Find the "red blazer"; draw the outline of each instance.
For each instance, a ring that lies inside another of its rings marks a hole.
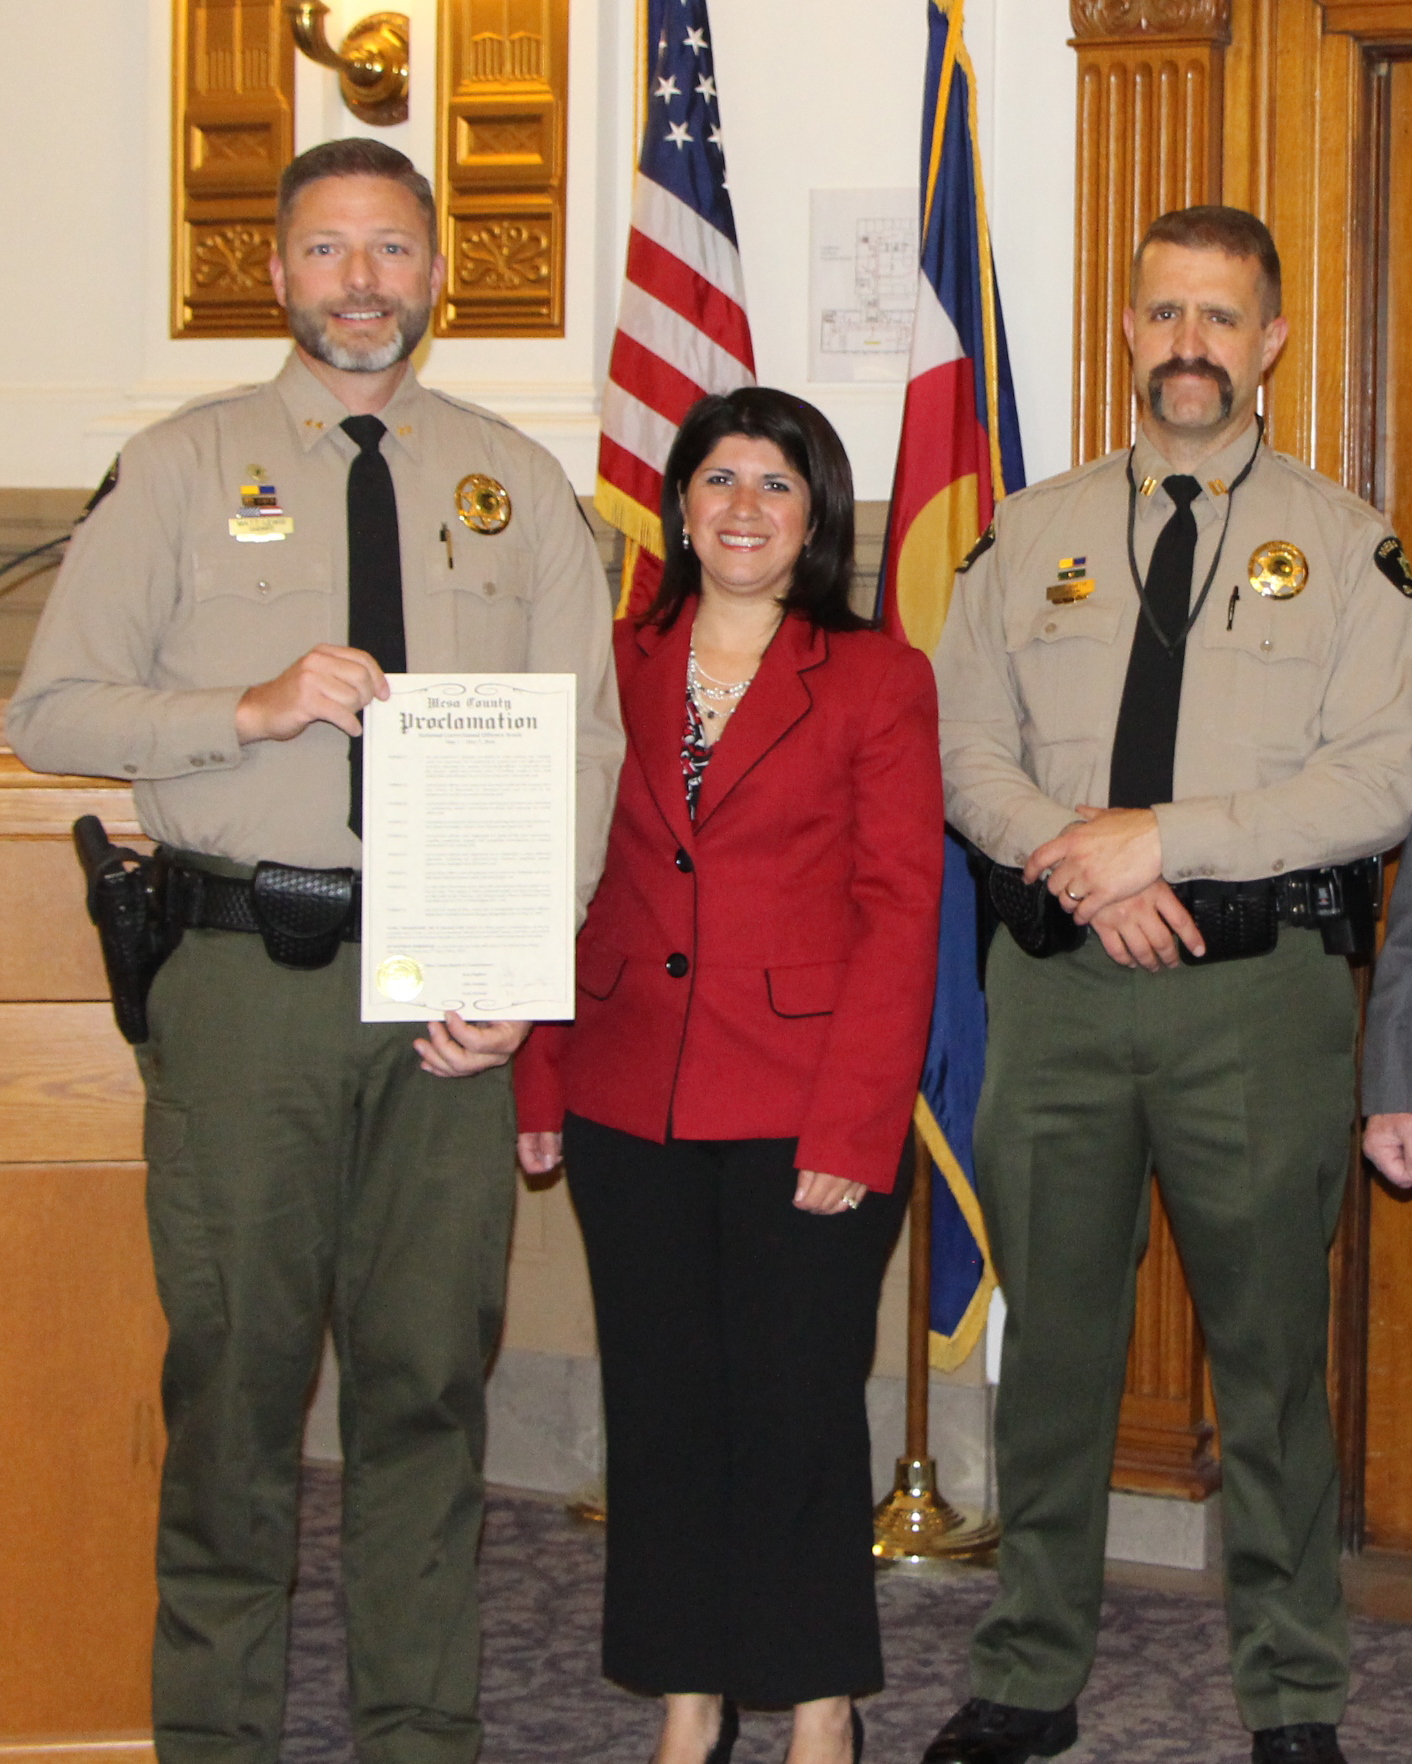
[[[924,1054],[933,999],[943,847],[943,814],[934,677],[923,654],[877,632],[825,633],[787,616],[709,760],[693,825],[687,813],[681,758],[691,613],[689,608],[667,634],[621,622],[614,635],[623,712],[629,739],[603,875],[578,941],[576,1022],[536,1028],[516,1061],[520,1130],[558,1130],[565,1110],[649,1140],[798,1137],[796,1164],[888,1191],[893,1184]]]

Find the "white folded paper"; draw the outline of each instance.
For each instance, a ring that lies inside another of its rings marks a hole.
[[[364,712],[362,1021],[426,1021],[454,1010],[469,1021],[573,1017],[575,675],[390,674],[391,698],[372,702]]]

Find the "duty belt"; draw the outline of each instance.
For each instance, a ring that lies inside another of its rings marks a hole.
[[[1180,959],[1189,966],[1262,955],[1275,947],[1280,924],[1320,931],[1326,953],[1365,959],[1374,954],[1376,921],[1382,905],[1382,858],[1375,855],[1342,865],[1238,882],[1201,879],[1174,884],[1173,891],[1194,919],[1206,945],[1206,955],[1195,958],[1178,939]],[[1021,949],[1038,959],[1075,950],[1087,935],[1062,908],[1042,880],[1027,885],[1020,869],[997,864],[979,854],[976,870],[992,925],[1004,923]]]
[[[259,934],[272,960],[289,968],[314,969],[330,964],[340,943],[360,940],[362,884],[352,869],[314,870],[262,861],[247,874],[233,874],[217,860],[160,847],[152,858],[112,844],[98,818],[87,814],[74,823],[75,844],[86,875],[88,910],[98,931],[117,1024],[125,1039],[136,1045],[148,1041],[147,999],[155,976],[189,929],[210,929]]]
[[[164,918],[169,926],[181,929],[212,929],[261,935],[270,958],[283,966],[304,969],[322,968],[332,961],[339,944],[361,940],[361,878],[353,869],[310,869],[262,860],[248,877],[234,876],[206,866],[198,856],[160,848],[157,861],[165,874]]]

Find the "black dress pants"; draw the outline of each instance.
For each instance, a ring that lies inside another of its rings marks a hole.
[[[864,1394],[873,1356],[881,1280],[905,1210],[914,1162],[909,1138],[892,1195],[868,1195],[856,1211],[820,1217],[793,1207],[795,1140],[650,1142],[572,1115],[564,1128],[568,1182],[584,1235],[594,1294],[606,1408],[608,1525],[603,1654],[605,1676],[646,1693],[718,1693],[767,1708],[881,1689],[883,1676],[873,1579],[870,1453]]]

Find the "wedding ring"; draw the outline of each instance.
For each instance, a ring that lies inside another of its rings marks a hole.
[[[857,1210],[860,1204],[859,1198],[848,1198],[845,1204],[851,1210]]]
[[[1063,891],[1069,899],[1078,904],[1084,897],[1073,892],[1072,888],[1066,885]]]

